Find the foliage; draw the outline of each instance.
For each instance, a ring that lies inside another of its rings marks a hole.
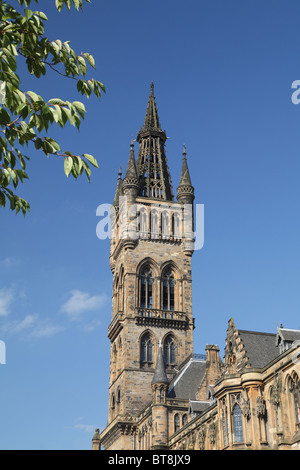
[[[98,168],[98,163],[93,156],[88,154],[76,155],[69,151],[62,151],[58,142],[47,135],[50,126],[56,124],[63,128],[68,122],[79,129],[86,112],[85,105],[81,101],[70,102],[55,97],[46,101],[34,91],[23,91],[20,87],[20,79],[17,73],[19,61],[24,61],[30,74],[38,78],[44,76],[49,69],[64,77],[75,81],[79,94],[88,98],[93,94],[100,98],[101,92],[105,92],[105,87],[102,83],[94,79],[86,79],[88,65],[95,69],[95,62],[93,56],[88,53],[77,54],[70,46],[70,42],[52,41],[45,37],[45,23],[48,19],[45,13],[40,11],[33,11],[28,8],[31,4],[38,3],[38,0],[15,0],[19,5],[18,10],[12,5],[6,1],[0,0],[0,82],[5,93],[2,98],[0,105],[0,206],[5,207],[9,200],[11,210],[25,214],[31,209],[29,203],[14,193],[19,183],[27,179],[26,166],[29,157],[23,154],[23,148],[33,146],[48,156],[53,155],[64,158],[64,170],[67,176],[71,175],[76,178],[83,173],[90,179],[91,171],[89,163]],[[60,12],[65,6],[70,10],[73,5],[79,11],[83,6],[83,0],[55,0],[56,7]]]

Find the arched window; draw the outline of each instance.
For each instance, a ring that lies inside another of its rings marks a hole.
[[[173,273],[171,269],[169,269],[164,272],[163,278],[162,282],[163,281],[162,306],[163,310],[174,311],[175,307],[175,284],[174,277]]]
[[[177,432],[180,428],[180,418],[178,412],[176,415],[175,413],[174,420],[174,432]]]
[[[300,381],[297,376],[295,376],[293,381],[291,378],[290,386],[290,390],[292,394],[293,398],[295,414],[296,425],[300,424]]]
[[[144,366],[151,367],[152,365],[153,347],[150,335],[151,334],[147,333],[145,334],[144,334],[141,340],[140,361],[142,367],[146,367]]]
[[[153,282],[151,269],[149,267],[145,267],[142,271],[141,273],[140,282],[140,307],[145,308],[152,308],[153,293],[152,288]]]
[[[224,447],[226,447],[229,443],[228,421],[228,415],[227,410],[226,399],[224,399],[222,403],[222,423],[223,435],[223,439]]]
[[[150,220],[151,230],[151,237],[154,238],[158,238],[159,234],[159,219],[158,212],[155,210],[151,210]]]
[[[141,238],[145,238],[147,236],[148,232],[148,218],[147,211],[144,209],[146,208],[141,208],[141,209],[138,214],[138,229],[139,235]]]
[[[165,238],[169,238],[170,236],[170,220],[168,212],[164,211],[161,216],[161,224],[162,236]]]
[[[181,225],[181,219],[179,213],[175,212],[172,216],[172,233],[175,238],[181,238],[182,234]]]
[[[234,437],[234,441],[237,443],[243,442],[243,433],[242,418],[242,414],[240,406],[236,403],[233,408],[233,423]]]
[[[116,395],[112,394],[111,401],[111,407],[114,411],[115,407],[115,396]]]
[[[187,420],[187,416],[185,413],[182,417],[182,426],[184,426],[187,422],[188,418]]]
[[[168,336],[165,341],[164,346],[164,359],[166,366],[173,367],[176,363],[176,348],[174,340],[172,336]]]

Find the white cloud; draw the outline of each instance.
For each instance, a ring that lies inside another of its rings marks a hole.
[[[89,433],[90,434],[92,434],[95,430],[95,426],[91,425],[81,424],[77,424],[72,427],[75,429],[77,429],[82,430]]]
[[[54,324],[48,319],[41,320],[38,314],[34,315],[27,315],[23,320],[19,321],[15,320],[10,322],[5,322],[1,327],[2,331],[14,334],[26,331],[28,337],[32,337],[39,338],[52,336],[64,329],[62,326]]]
[[[30,328],[35,325],[38,320],[38,315],[28,315],[20,322],[14,322],[16,323],[12,324],[12,328],[11,328],[13,332],[17,332]]]
[[[88,333],[94,331],[94,330],[102,325],[102,322],[101,322],[97,320],[94,320],[84,325],[83,330]]]
[[[17,259],[12,257],[8,257],[4,259],[3,259],[0,263],[5,266],[5,267],[10,268],[14,267],[20,264],[20,261]]]
[[[77,290],[72,290],[70,299],[66,303],[61,306],[61,311],[67,314],[71,318],[77,318],[81,314],[85,312],[99,309],[103,306],[107,299],[107,297],[105,294],[93,296],[87,293]]]
[[[38,338],[47,337],[48,337],[52,336],[64,330],[65,329],[61,325],[57,325],[49,323],[48,320],[47,320],[43,322],[39,322],[33,330],[32,329],[31,336]]]
[[[9,315],[10,311],[11,304],[14,299],[13,289],[6,289],[4,288],[0,290],[0,317],[5,317]]]

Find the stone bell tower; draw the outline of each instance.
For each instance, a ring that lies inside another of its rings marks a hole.
[[[133,450],[133,437],[136,423],[141,412],[153,400],[153,383],[157,357],[163,360],[168,380],[172,379],[180,364],[193,353],[193,336],[194,322],[192,310],[192,284],[191,261],[193,250],[193,208],[194,192],[188,168],[185,148],[183,154],[181,177],[175,202],[165,148],[166,134],[161,127],[154,95],[154,87],[152,83],[144,123],[137,136],[139,148],[136,160],[132,141],[125,175],[123,179],[120,169],[112,212],[112,233],[110,253],[110,264],[113,276],[112,319],[107,331],[111,344],[108,419],[108,424],[101,436],[101,443],[105,449],[118,450]]]

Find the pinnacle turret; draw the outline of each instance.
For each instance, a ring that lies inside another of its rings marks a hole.
[[[186,147],[184,146],[183,150],[183,154],[182,167],[180,181],[179,185],[177,189],[177,198],[179,202],[182,198],[184,198],[189,197],[192,201],[194,198],[194,188],[192,185],[186,157],[187,153],[186,152]]]
[[[132,189],[133,187],[136,191],[139,187],[139,182],[136,165],[134,153],[134,146],[133,142],[131,142],[130,149],[130,153],[127,166],[125,177],[123,181],[123,190],[126,192],[127,189]]]
[[[167,377],[166,372],[163,355],[161,344],[160,343],[159,347],[157,359],[156,368],[152,381],[152,385],[157,384],[169,384],[169,381]]]
[[[120,167],[118,175],[118,178],[116,190],[114,199],[113,206],[119,206],[119,199],[122,195],[123,191],[122,184],[122,172],[121,167]]]

